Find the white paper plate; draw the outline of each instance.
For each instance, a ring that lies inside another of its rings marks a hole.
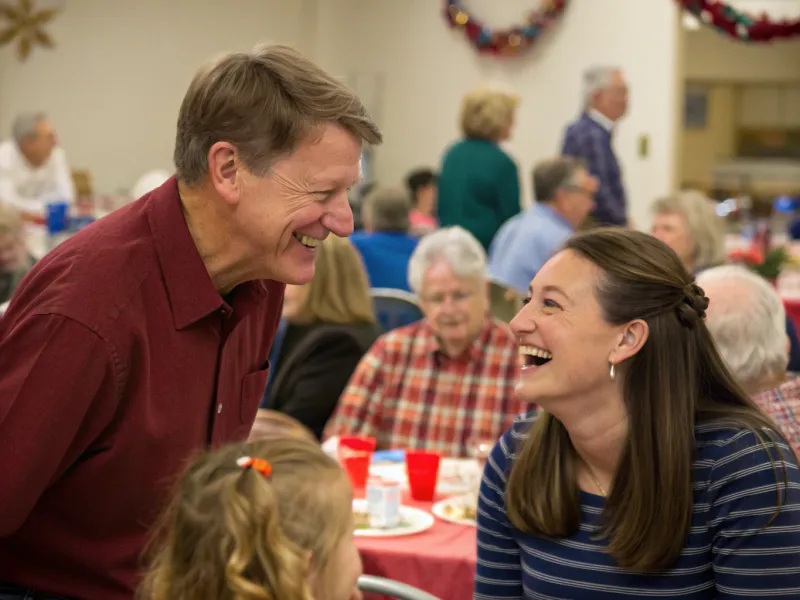
[[[453,497],[445,499],[433,505],[432,510],[433,514],[438,518],[444,521],[467,526],[476,527],[477,523],[475,519],[462,518],[458,516],[461,512],[463,507],[467,505],[477,506],[477,497],[473,494],[466,495]]]
[[[434,519],[432,515],[424,511],[410,507],[402,506],[400,507],[401,523],[398,527],[390,529],[355,529],[354,535],[360,537],[392,537],[413,535],[430,529],[434,523]],[[363,512],[367,512],[367,502],[363,499],[353,499],[353,511]]]

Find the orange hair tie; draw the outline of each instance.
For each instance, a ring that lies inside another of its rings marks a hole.
[[[270,463],[264,459],[245,456],[238,459],[237,461],[237,465],[244,469],[252,469],[258,471],[265,477],[269,477],[272,471],[272,467]]]

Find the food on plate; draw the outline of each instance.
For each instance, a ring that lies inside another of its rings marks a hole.
[[[442,509],[445,515],[449,518],[456,520],[464,520],[475,521],[477,518],[477,509],[474,505],[458,502],[454,502],[445,504]]]
[[[375,529],[370,526],[370,517],[369,512],[353,509],[355,528],[356,531],[361,530],[370,530]],[[395,529],[411,527],[414,524],[401,514],[399,522],[394,527],[388,528],[380,528],[383,529]]]
[[[355,526],[355,530],[364,529],[370,529],[370,514],[366,511],[359,511],[354,509],[353,513]]]

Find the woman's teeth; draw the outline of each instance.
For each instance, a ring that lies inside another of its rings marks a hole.
[[[529,366],[531,365],[540,366],[552,359],[552,354],[546,350],[533,346],[529,346],[520,346],[519,351],[523,356],[525,360],[525,364]]]
[[[300,235],[295,233],[294,236],[300,243],[309,248],[315,248],[319,244],[319,240],[306,235]]]

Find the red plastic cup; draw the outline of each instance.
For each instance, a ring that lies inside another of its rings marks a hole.
[[[440,455],[432,452],[416,451],[406,451],[406,467],[411,497],[415,500],[420,501],[432,501],[434,497],[437,484],[440,460]]]
[[[376,438],[365,436],[344,436],[339,439],[338,454],[339,460],[349,477],[354,490],[364,490],[367,482],[371,460],[376,446]]]

